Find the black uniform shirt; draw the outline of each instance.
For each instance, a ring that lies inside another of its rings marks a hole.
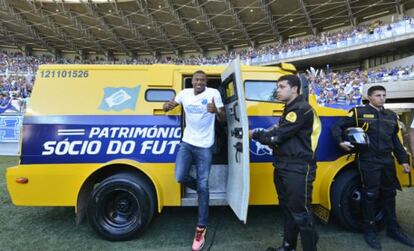
[[[253,139],[257,140],[263,144],[269,145],[273,147],[273,153],[275,156],[275,162],[282,161],[292,161],[307,162],[315,160],[315,153],[321,129],[320,121],[316,114],[310,105],[306,102],[302,96],[299,96],[286,106],[277,126],[268,131],[258,131],[253,134]]]
[[[342,134],[345,129],[349,127],[360,127],[365,130],[369,138],[370,142],[368,151],[360,152],[360,158],[367,159],[374,156],[378,158],[391,156],[392,151],[394,153],[399,163],[408,163],[408,156],[398,137],[399,128],[397,115],[393,111],[386,109],[382,109],[379,111],[370,105],[368,103],[367,105],[353,108],[349,111],[348,116],[339,120],[331,129],[333,136],[338,144],[343,141],[342,138]]]

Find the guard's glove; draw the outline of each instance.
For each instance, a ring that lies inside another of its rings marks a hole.
[[[260,128],[253,130],[252,140],[253,139],[260,142],[261,144],[268,145],[273,145],[272,143],[272,139],[274,136],[272,138],[271,134],[271,131],[270,131]]]

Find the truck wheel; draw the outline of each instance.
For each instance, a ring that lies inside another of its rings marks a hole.
[[[144,231],[149,224],[154,214],[156,205],[155,196],[153,189],[146,179],[135,174],[124,172],[108,177],[95,187],[92,192],[89,199],[87,212],[89,223],[96,232],[105,239],[113,241],[127,240],[135,237]]]
[[[353,231],[363,231],[363,225],[361,205],[361,191],[362,187],[359,173],[355,170],[349,170],[341,174],[335,179],[331,189],[331,199],[333,215],[340,224],[347,229]],[[385,215],[380,206],[380,200],[378,200],[376,204],[376,223],[378,230],[382,230],[385,226]]]

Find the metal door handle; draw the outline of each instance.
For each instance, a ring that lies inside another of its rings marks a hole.
[[[238,155],[238,154],[243,152],[243,144],[240,142],[238,142],[234,145],[233,146],[236,150],[235,154],[235,158],[237,163],[239,162]]]

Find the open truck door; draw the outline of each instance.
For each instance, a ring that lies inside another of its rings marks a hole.
[[[227,195],[227,202],[240,220],[246,223],[249,200],[250,183],[249,158],[249,140],[248,119],[246,110],[244,90],[241,76],[240,61],[238,57],[237,59],[231,62],[221,75],[223,102],[225,107],[227,119],[228,145],[228,162]]]

